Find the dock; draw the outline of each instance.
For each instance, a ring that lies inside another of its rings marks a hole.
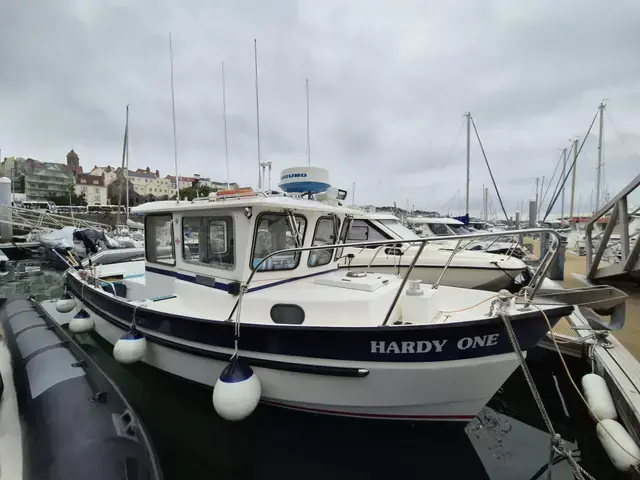
[[[594,339],[594,332],[585,315],[598,315],[590,309],[576,308],[573,314],[559,322],[553,329],[554,336],[558,342],[562,353],[581,357],[592,364],[593,371],[605,379],[614,400],[620,420],[637,444],[640,444],[640,287],[636,284],[615,285],[628,295],[624,328],[617,331],[601,331]],[[567,249],[564,267],[564,280],[555,282],[547,280],[549,286],[559,288],[576,288],[585,286],[586,257]],[[540,342],[539,347],[555,350],[553,342],[549,338]],[[534,255],[540,251],[538,241],[529,239],[525,243],[533,243]]]

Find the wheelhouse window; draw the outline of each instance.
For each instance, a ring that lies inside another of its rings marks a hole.
[[[290,270],[298,267],[300,259],[300,252],[284,253],[269,258],[258,267],[263,258],[276,251],[302,246],[307,224],[305,217],[288,213],[264,213],[257,218],[251,267],[260,271],[267,271]]]
[[[347,243],[363,242],[370,241],[382,241],[390,239],[388,235],[382,232],[369,222],[361,219],[354,219],[350,230],[347,237]]]
[[[397,220],[389,219],[382,219],[378,221],[395,234],[402,239],[419,239],[420,237],[414,232],[405,226]]]
[[[326,217],[321,217],[317,222],[313,240],[311,246],[326,245],[334,245],[336,242],[338,234],[340,220],[334,216],[328,216]],[[308,267],[314,267],[326,265],[332,261],[334,249],[319,250],[309,251]]]
[[[459,235],[463,235],[471,233],[471,231],[464,226],[462,225],[448,225],[448,226],[455,234]]]
[[[204,265],[216,268],[233,269],[235,265],[235,247],[233,223],[233,218],[229,216],[201,216],[197,217],[183,217],[182,236],[183,260],[188,263]]]
[[[160,215],[147,215],[145,218],[145,242],[146,260],[150,262],[169,265],[175,265],[175,249],[172,225],[172,215],[168,214]]]

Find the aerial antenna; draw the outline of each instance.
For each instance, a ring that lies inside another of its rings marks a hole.
[[[224,139],[225,151],[226,173],[226,177],[227,189],[231,188],[230,187],[229,176],[229,169],[228,146],[227,124],[226,107],[226,92],[225,83],[224,61],[221,62],[222,90],[223,117],[224,129]]]
[[[176,125],[175,106],[174,83],[173,53],[172,48],[172,37],[169,31],[169,47],[171,82],[171,92],[172,110],[173,132],[174,154],[174,158],[176,177],[176,199],[179,204],[180,198],[180,190],[178,170],[178,157],[177,146]]]
[[[256,116],[257,138],[257,146],[258,168],[258,189],[262,191],[261,166],[261,157],[260,134],[259,105],[259,99],[258,76],[258,62],[257,45],[257,41],[258,40],[254,39],[254,55],[255,77],[255,85],[256,107]]]
[[[310,134],[310,111],[309,88],[309,80],[307,79],[305,80],[306,86],[306,115],[307,137],[307,149],[308,165],[311,165],[311,157]]]

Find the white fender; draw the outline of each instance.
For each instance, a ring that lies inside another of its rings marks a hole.
[[[624,472],[629,471],[632,465],[638,465],[640,457],[640,450],[632,438],[622,425],[615,420],[605,419],[600,422],[596,428],[597,435],[604,449],[614,466],[619,470]]]
[[[591,409],[595,414],[599,420],[608,419],[613,420],[617,420],[617,414],[614,402],[611,395],[605,380],[600,376],[590,372],[582,377],[582,388],[585,398]]]
[[[261,385],[257,376],[250,367],[234,357],[221,374],[215,385],[212,398],[214,407],[217,413],[223,418],[230,421],[237,421],[245,419],[254,411],[258,404],[261,396]]]

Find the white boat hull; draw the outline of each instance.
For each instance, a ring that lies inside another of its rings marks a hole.
[[[515,355],[511,353],[486,357],[447,361],[404,364],[395,363],[339,361],[299,357],[295,358],[252,353],[265,359],[327,366],[366,369],[370,373],[361,378],[302,373],[257,367],[252,368],[262,383],[262,402],[276,406],[316,413],[367,418],[420,421],[450,421],[467,422],[474,418],[518,366]],[[214,385],[227,362],[181,351],[148,340],[148,351],[141,361],[173,375],[210,387]],[[124,331],[92,312],[97,334],[113,346]],[[43,302],[43,307],[57,323],[67,323],[76,311],[64,315],[56,312],[53,302]],[[184,345],[231,355],[231,350],[183,341]]]

